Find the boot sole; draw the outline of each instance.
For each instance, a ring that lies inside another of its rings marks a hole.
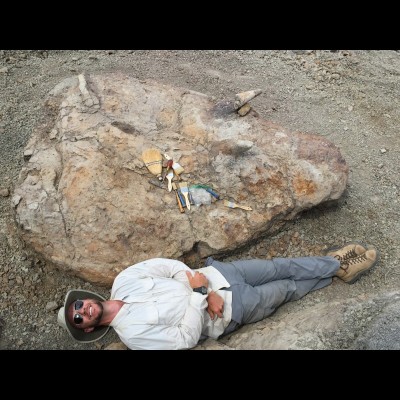
[[[361,271],[357,274],[349,281],[345,281],[346,283],[351,284],[352,284],[359,280],[361,277],[363,275],[369,271],[379,262],[380,258],[380,253],[375,247],[371,246],[370,245],[368,249],[374,249],[376,252],[376,258],[374,262],[370,267],[366,269]]]
[[[333,246],[323,251],[323,255],[327,255],[328,252],[335,251],[340,249],[344,247],[352,244],[356,245],[360,245],[366,249],[368,250],[368,245],[362,242],[352,241],[350,242],[348,242],[342,245]]]

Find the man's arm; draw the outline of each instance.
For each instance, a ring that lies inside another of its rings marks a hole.
[[[191,288],[203,286],[208,287],[208,279],[201,273],[197,271],[193,271],[183,263],[177,260],[157,258],[142,262],[129,268],[134,268],[134,271],[140,275],[144,274],[147,276],[169,277],[180,281],[186,285],[190,285]],[[211,292],[207,299],[208,303],[207,310],[212,320],[217,316],[223,318],[224,299],[215,292]]]
[[[214,292],[210,292],[209,297],[196,293],[192,294],[189,305],[183,318],[177,326],[155,325],[149,325],[135,326],[139,331],[134,332],[130,338],[123,340],[130,349],[167,350],[190,349],[197,345],[201,335],[202,328],[204,321],[204,309],[208,306],[207,310],[212,318],[215,314],[222,318],[223,306],[224,301],[221,296]],[[213,316],[209,312],[210,307],[213,311]]]
[[[160,258],[154,258],[133,265],[127,268],[117,276],[116,280],[127,277],[137,279],[151,277],[156,277],[171,278],[181,282],[189,288],[190,287],[186,273],[187,271],[192,272],[194,271],[180,261],[172,259]]]
[[[125,332],[121,340],[131,349],[156,350],[174,350],[189,349],[195,347],[200,339],[202,328],[204,321],[204,310],[207,306],[206,297],[198,293],[193,293],[185,314],[177,326],[156,324],[150,325],[133,325],[129,332]]]

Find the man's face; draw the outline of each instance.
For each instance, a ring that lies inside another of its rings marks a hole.
[[[71,324],[78,329],[82,329],[93,328],[99,325],[103,312],[103,307],[101,302],[97,300],[93,299],[86,299],[84,300],[77,300],[70,305],[68,311],[68,319]]]

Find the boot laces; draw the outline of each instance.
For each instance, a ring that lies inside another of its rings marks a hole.
[[[355,251],[355,248],[353,248],[345,253],[345,254],[341,256],[339,255],[335,255],[335,259],[336,258],[340,261],[344,261],[348,259],[357,257],[358,256]]]
[[[367,261],[367,256],[366,258],[365,253],[362,254],[352,258],[349,258],[342,260],[342,263],[340,267],[342,269],[345,271],[352,265],[366,261]]]

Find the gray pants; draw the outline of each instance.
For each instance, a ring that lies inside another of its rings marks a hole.
[[[279,306],[287,302],[297,300],[311,291],[319,289],[331,284],[332,279],[340,265],[338,260],[329,256],[319,257],[277,258],[270,260],[257,259],[226,262],[219,262],[210,257],[206,261],[205,266],[213,265],[224,276],[231,286],[224,289],[232,291],[232,320],[222,335],[230,333],[244,324],[253,323],[263,319],[274,312]]]

